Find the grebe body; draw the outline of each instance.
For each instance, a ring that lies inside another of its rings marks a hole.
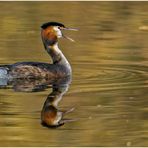
[[[0,78],[4,77],[5,76],[12,78],[50,78],[56,78],[70,76],[72,71],[71,68],[71,67],[68,61],[58,46],[58,38],[64,37],[72,41],[74,41],[72,39],[63,35],[62,30],[75,30],[77,29],[67,28],[63,25],[63,24],[55,22],[50,22],[43,24],[41,27],[41,35],[42,39],[45,49],[51,57],[53,62],[52,64],[47,63],[35,62],[20,62],[10,65],[0,66]]]

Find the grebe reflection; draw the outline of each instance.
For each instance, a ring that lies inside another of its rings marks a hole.
[[[73,108],[69,109],[64,111],[63,109],[63,111],[59,109],[58,108],[58,104],[61,100],[63,95],[67,92],[69,86],[67,85],[60,85],[62,86],[58,85],[59,86],[55,85],[54,87],[53,85],[53,89],[52,91],[48,96],[43,106],[41,114],[41,123],[42,125],[50,128],[54,128],[64,125],[65,123],[75,121],[75,119],[64,119],[64,116],[68,113],[72,112],[75,109]]]
[[[16,92],[36,92],[43,91],[48,88],[52,88],[52,89],[51,93],[47,96],[46,100],[44,103],[41,113],[41,125],[43,125],[45,127],[52,128],[56,128],[65,124],[66,123],[74,121],[76,121],[76,119],[67,119],[66,120],[65,115],[73,111],[74,109],[75,108],[71,108],[67,110],[60,110],[58,106],[58,105],[62,98],[64,94],[68,91],[70,83],[71,83],[71,77],[67,77],[60,79],[56,79],[56,80],[52,82],[45,79],[16,79],[15,81],[7,82],[8,84],[9,85],[5,86],[5,89],[9,89],[11,88]],[[4,87],[3,85],[2,88]]]

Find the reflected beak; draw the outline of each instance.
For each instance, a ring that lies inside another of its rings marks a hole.
[[[73,122],[78,121],[78,119],[63,119],[58,123],[63,124]]]
[[[72,28],[62,28],[62,30],[69,30],[74,31],[78,31],[78,29]],[[66,36],[63,34],[62,36],[67,39],[73,42],[75,42],[73,39],[67,36]]]
[[[63,112],[64,114],[64,115],[74,111],[75,110],[74,106],[73,108],[71,108]]]

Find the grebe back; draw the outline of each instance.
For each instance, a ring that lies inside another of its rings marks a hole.
[[[0,76],[1,78],[5,77],[16,78],[57,78],[61,77],[70,76],[71,74],[71,67],[68,61],[58,46],[58,38],[64,37],[72,41],[74,40],[66,36],[62,33],[62,30],[72,30],[76,31],[78,29],[66,28],[63,24],[56,22],[47,22],[49,23],[44,23],[41,27],[41,36],[45,49],[51,57],[53,62],[52,64],[47,63],[35,62],[20,62],[10,65],[1,65],[0,68]]]

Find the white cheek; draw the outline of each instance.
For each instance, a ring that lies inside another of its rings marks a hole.
[[[57,115],[53,123],[55,125],[59,124],[58,123],[62,118],[62,113],[61,112],[57,112]]]
[[[58,39],[59,38],[63,37],[62,36],[62,33],[60,29],[58,27],[54,27],[55,32],[56,31]]]

